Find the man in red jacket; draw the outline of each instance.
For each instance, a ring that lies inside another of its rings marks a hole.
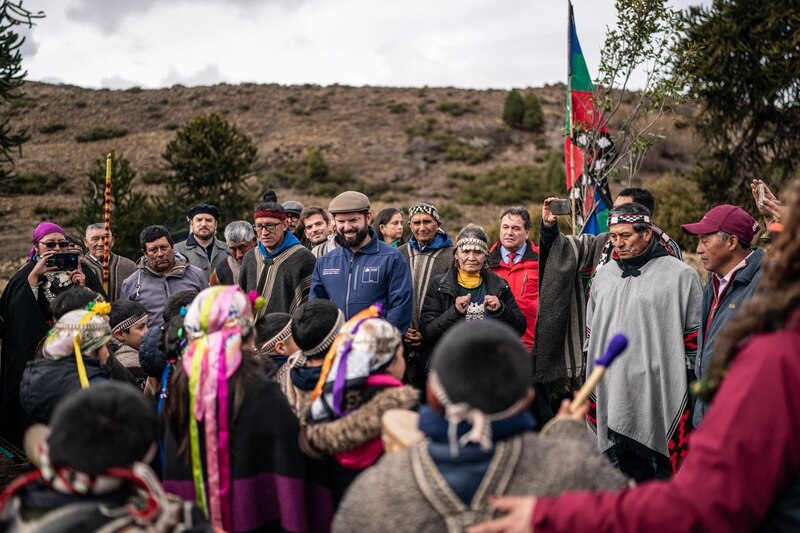
[[[527,328],[521,339],[527,349],[531,350],[533,346],[538,306],[538,282],[539,248],[529,240],[531,220],[527,210],[519,206],[507,208],[501,215],[500,230],[500,241],[492,246],[488,260],[489,269],[507,281],[518,304],[527,322]]]

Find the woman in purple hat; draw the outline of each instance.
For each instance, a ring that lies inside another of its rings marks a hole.
[[[86,286],[104,295],[101,284],[93,274],[88,277],[81,269],[78,261],[77,267],[70,261],[62,261],[67,257],[55,255],[73,251],[64,230],[56,223],[44,221],[37,226],[32,235],[32,246],[29,253],[29,261],[13,275],[0,298],[0,335],[2,339],[0,370],[0,434],[14,442],[21,442],[21,431],[26,424],[22,417],[19,401],[19,385],[26,363],[33,358],[38,343],[43,338],[54,321],[50,305],[59,294],[74,286]]]

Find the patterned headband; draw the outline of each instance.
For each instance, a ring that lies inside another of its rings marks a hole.
[[[112,333],[121,332],[127,330],[143,321],[147,321],[148,315],[145,313],[141,314],[132,316],[124,320],[118,324],[112,329]]]
[[[336,321],[328,335],[315,347],[309,350],[303,350],[303,355],[309,358],[312,358],[327,351],[331,344],[338,335],[341,328],[345,321],[344,316],[341,310],[338,310],[338,313]]]
[[[483,240],[475,237],[465,237],[457,240],[456,248],[462,250],[474,249],[476,248],[487,256],[489,253],[488,246]]]
[[[258,351],[262,354],[270,354],[277,344],[284,341],[290,337],[292,333],[291,324],[291,320],[289,320],[285,326],[274,336],[263,343]]]
[[[419,203],[411,207],[408,212],[409,219],[411,218],[416,214],[422,213],[430,215],[435,221],[440,222],[440,218],[438,210],[432,204],[424,203]]]
[[[281,220],[286,220],[286,216],[285,212],[274,210],[264,210],[260,211],[254,211],[254,218],[275,218]]]
[[[609,217],[608,224],[609,226],[622,223],[632,223],[630,224],[640,223],[651,224],[651,218],[647,215],[640,215],[636,214],[634,215],[613,215]]]

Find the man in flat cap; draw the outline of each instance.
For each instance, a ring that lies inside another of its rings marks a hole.
[[[713,355],[713,342],[717,335],[747,300],[751,298],[761,279],[761,265],[766,252],[761,248],[751,248],[751,241],[760,229],[759,223],[740,207],[731,205],[719,205],[707,212],[699,222],[681,225],[686,234],[698,236],[697,252],[701,259],[704,267],[709,273],[709,279],[703,292],[701,322],[698,338],[698,350],[694,369],[701,387]],[[699,398],[695,402],[693,417],[695,427],[699,425],[709,406]]]
[[[346,191],[330,201],[329,211],[333,216],[336,228],[336,240],[340,247],[317,259],[313,274],[310,299],[328,299],[337,304],[348,320],[360,311],[376,303],[380,303],[387,312],[386,319],[404,334],[411,323],[413,304],[413,287],[409,267],[400,252],[383,242],[371,227],[372,216],[369,198],[360,192]]]
[[[201,203],[194,206],[188,210],[186,216],[190,226],[190,232],[187,240],[175,244],[175,250],[185,257],[190,264],[200,268],[203,272],[207,282],[213,272],[229,255],[226,243],[215,238],[220,213],[217,206]]]

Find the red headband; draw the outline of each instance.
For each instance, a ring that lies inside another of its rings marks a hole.
[[[268,218],[275,218],[283,221],[287,219],[285,212],[272,210],[265,210],[259,211],[254,212],[254,218],[259,218],[263,217]]]

